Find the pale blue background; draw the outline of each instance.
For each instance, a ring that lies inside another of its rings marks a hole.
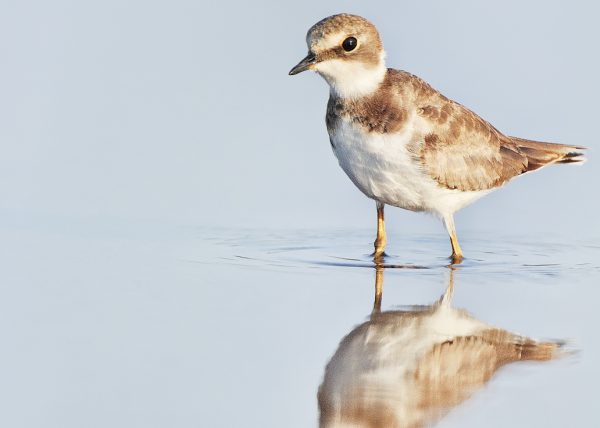
[[[521,366],[446,419],[445,426],[504,426],[519,419],[526,426],[595,426],[592,402],[598,384],[597,250],[600,234],[598,187],[600,173],[594,157],[598,147],[600,7],[595,2],[523,1],[336,2],[58,1],[3,1],[0,5],[0,335],[0,427],[150,427],[311,426],[317,419],[316,394],[323,368],[341,338],[371,311],[372,270],[323,268],[297,262],[304,255],[293,253],[293,270],[279,253],[320,242],[305,258],[318,261],[330,256],[356,257],[370,250],[375,217],[374,205],[352,186],[332,155],[323,121],[328,87],[318,76],[308,73],[290,78],[286,72],[306,54],[305,32],[318,19],[343,11],[361,14],[379,26],[388,55],[388,65],[414,72],[450,97],[473,109],[508,135],[589,146],[589,162],[582,167],[553,167],[519,179],[457,215],[464,251],[492,263],[457,276],[457,304],[497,326],[537,337],[574,338],[583,351],[581,359],[537,369]],[[449,247],[441,224],[431,216],[387,209],[391,253],[441,265]],[[385,305],[431,303],[444,289],[444,268],[426,274],[386,273]],[[517,272],[528,259],[556,266]],[[256,264],[242,264],[238,255],[256,257]],[[260,229],[243,235],[239,228]]]
[[[172,1],[35,2],[3,1],[0,17],[1,74],[0,85],[0,138],[3,148],[0,163],[0,214],[4,216],[56,216],[185,222],[189,224],[281,227],[360,226],[374,223],[374,204],[357,192],[339,168],[330,150],[324,123],[327,86],[317,75],[287,76],[287,71],[306,53],[305,32],[316,20],[343,10],[367,16],[379,27],[388,53],[388,65],[415,73],[452,98],[468,106],[508,134],[530,138],[596,147],[600,62],[597,54],[600,37],[597,20],[600,9],[594,2],[529,1],[463,2],[212,2]],[[504,231],[567,232],[585,236],[596,223],[598,170],[593,164],[580,168],[550,168],[520,180],[459,214],[458,230],[485,230],[496,221]],[[436,219],[390,209],[390,228],[443,232]]]

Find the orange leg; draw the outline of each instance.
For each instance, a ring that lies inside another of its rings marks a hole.
[[[383,282],[384,268],[381,266],[376,266],[375,290],[375,295],[372,314],[378,313],[381,311],[381,307],[383,287]]]
[[[384,214],[384,204],[377,202],[377,236],[374,245],[375,251],[373,255],[377,259],[381,258],[384,254],[385,247],[387,242],[385,227]]]
[[[453,215],[451,214],[444,217],[444,223],[449,235],[452,248],[452,253],[451,258],[453,264],[457,264],[461,263],[464,257],[460,246],[458,240],[455,227]]]

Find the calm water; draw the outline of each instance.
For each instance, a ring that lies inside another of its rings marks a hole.
[[[41,227],[23,223],[1,230],[2,246],[1,268],[0,335],[4,347],[0,357],[1,426],[22,427],[307,427],[319,425],[318,391],[327,370],[328,384],[321,388],[322,409],[339,400],[353,405],[343,411],[357,420],[400,414],[414,423],[444,427],[566,426],[591,427],[600,424],[594,404],[600,375],[599,312],[595,309],[600,298],[600,241],[563,243],[538,237],[474,236],[463,234],[462,244],[468,259],[453,271],[447,267],[448,242],[443,234],[416,237],[390,233],[389,256],[378,277],[370,259],[372,231],[339,230],[274,231],[214,230],[144,224],[55,221]],[[505,336],[474,340],[462,348],[461,340],[447,341],[443,334],[418,329],[429,321],[451,280],[455,288],[450,310]],[[562,346],[551,361],[511,362],[533,350],[526,337]],[[434,343],[440,335],[435,353],[422,353],[424,336]],[[383,289],[381,307],[374,310],[376,279]],[[502,349],[505,365],[488,363]],[[404,369],[417,362],[421,365],[417,375]],[[352,348],[347,345],[351,339],[362,345]]]

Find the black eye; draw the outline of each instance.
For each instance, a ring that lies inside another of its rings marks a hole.
[[[342,46],[345,51],[349,52],[355,49],[357,45],[357,39],[354,37],[348,37],[343,41]]]

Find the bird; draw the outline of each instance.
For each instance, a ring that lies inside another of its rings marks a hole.
[[[327,17],[311,27],[306,36],[308,55],[289,71],[290,76],[309,70],[315,71],[328,83],[330,90],[325,119],[331,147],[342,169],[361,192],[376,202],[377,230],[373,255],[376,260],[382,260],[387,242],[383,209],[388,205],[412,211],[431,213],[442,219],[449,236],[452,249],[451,263],[460,263],[464,256],[458,240],[454,219],[456,212],[504,185],[514,178],[552,164],[583,163],[585,147],[536,141],[506,135],[471,110],[445,96],[422,79],[408,72],[386,67],[386,54],[379,34],[374,24],[360,16],[344,13]]]
[[[430,426],[485,385],[502,366],[521,361],[546,361],[569,355],[570,351],[564,349],[564,343],[559,341],[539,341],[507,331],[478,320],[465,311],[451,306],[454,287],[454,271],[450,270],[447,289],[440,299],[431,305],[406,307],[382,312],[380,308],[383,283],[383,268],[376,271],[376,296],[373,310],[367,321],[359,325],[344,337],[325,368],[324,377],[317,394],[321,428],[346,427],[415,427]]]

